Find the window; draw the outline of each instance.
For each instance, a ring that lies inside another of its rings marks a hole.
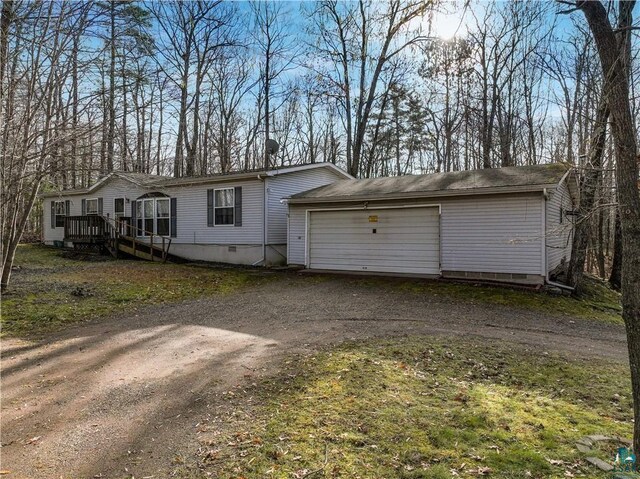
[[[143,229],[147,232],[154,232],[153,224],[154,225],[154,199],[144,199],[143,202],[143,220],[144,218]]]
[[[143,223],[143,200],[139,200],[135,202],[136,214],[136,236],[145,236],[143,230],[144,230]]]
[[[66,214],[65,209],[65,202],[63,201],[56,201],[55,204],[55,226],[58,227],[64,227],[64,218]]]
[[[136,236],[148,236],[153,233],[158,235],[169,236],[171,231],[171,207],[170,198],[145,198],[134,202],[136,221]]]
[[[214,217],[215,225],[234,225],[234,188],[226,188],[224,189],[218,189],[214,191]]]
[[[114,201],[114,214],[116,217],[125,215],[125,199],[123,198],[115,198]]]
[[[156,231],[158,235],[169,236],[170,232],[170,200],[167,198],[163,199],[156,199]]]
[[[92,199],[87,199],[86,202],[86,214],[89,215],[97,215],[98,213],[98,201],[97,197]]]

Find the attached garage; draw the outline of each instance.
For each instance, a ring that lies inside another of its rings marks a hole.
[[[436,276],[533,284],[541,284],[549,279],[549,273],[569,259],[573,226],[571,221],[576,188],[575,176],[572,170],[561,164],[553,164],[437,174],[355,180],[343,180],[287,198],[289,208],[288,231],[288,263],[313,270],[380,273],[431,277]]]
[[[416,207],[330,210],[309,211],[309,227],[308,262],[310,268],[321,270],[358,271],[433,275],[440,275],[439,242],[439,206],[417,206]]]

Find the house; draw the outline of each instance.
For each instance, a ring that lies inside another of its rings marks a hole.
[[[539,284],[549,280],[549,273],[570,257],[573,212],[577,187],[574,171],[562,164],[542,165],[370,179],[345,179],[305,192],[294,194],[289,198],[288,263],[316,270],[358,271]]]
[[[286,259],[287,205],[280,200],[290,195],[352,177],[329,162],[257,171],[187,178],[173,178],[137,173],[114,172],[106,176],[89,188],[44,193],[43,240],[45,244],[64,244],[79,247],[103,242],[116,255],[118,250],[152,260],[159,254],[165,259],[167,254],[189,259],[250,265],[255,264],[284,264]]]

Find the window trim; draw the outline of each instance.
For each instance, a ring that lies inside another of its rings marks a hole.
[[[171,218],[172,220],[171,211],[171,197],[149,197],[145,198],[140,198],[132,201],[132,208],[135,208],[136,213],[135,236],[141,238],[149,238],[151,235],[146,234],[145,223],[147,220],[151,219],[153,222],[152,232],[154,236],[158,236],[171,237]],[[167,201],[169,206],[168,211],[168,216],[161,217],[160,219],[168,220],[169,224],[169,233],[165,235],[157,233],[158,214],[157,201]],[[152,203],[152,216],[149,218],[145,216],[145,202],[149,202]],[[139,203],[141,206],[141,215],[138,215],[138,211],[137,208]],[[139,228],[138,223],[141,222],[142,232]]]
[[[225,188],[219,188],[213,190],[213,226],[231,227],[235,226],[235,187],[227,187]],[[230,190],[232,194],[231,193],[232,204],[229,206],[217,206],[216,201],[216,192]],[[229,208],[232,210],[232,215],[230,223],[216,223],[216,209]]]
[[[126,214],[126,198],[124,197],[115,197],[114,200],[114,217],[123,216],[127,215]],[[116,210],[116,204],[117,200],[122,200],[122,205],[123,209],[121,213]]]
[[[171,237],[171,199],[168,197],[159,197],[154,199],[154,226],[155,234],[160,236],[164,236]],[[158,233],[158,220],[165,220],[168,222],[167,229],[167,235]],[[168,212],[166,216],[159,216],[158,209],[158,203],[162,201],[166,202],[168,206],[166,211]]]
[[[88,216],[94,216],[99,215],[99,210],[98,212],[99,204],[99,200],[96,196],[96,198],[87,198],[85,201],[86,209],[85,214]],[[89,212],[89,205],[91,201],[95,201],[95,212]]]
[[[54,203],[55,223],[54,223],[56,228],[60,227],[64,227],[64,219],[62,219],[61,224],[58,224],[58,216],[63,218],[68,215],[67,214],[66,209],[66,205],[64,200],[55,200]],[[62,213],[58,213],[58,205],[61,204],[62,206]]]

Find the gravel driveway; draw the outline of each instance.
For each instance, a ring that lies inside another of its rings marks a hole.
[[[347,339],[409,334],[477,336],[525,344],[537,350],[622,361],[628,360],[623,327],[564,317],[555,317],[508,307],[464,303],[439,296],[420,295],[342,277],[302,278],[292,274],[250,290],[176,305],[150,307],[133,314],[118,316],[71,328],[38,344],[6,339],[2,346],[2,469],[11,471],[12,478],[166,477],[168,468],[196,450],[198,421],[220,403],[221,392],[255,381],[257,376],[274,373],[283,354],[302,351]]]

